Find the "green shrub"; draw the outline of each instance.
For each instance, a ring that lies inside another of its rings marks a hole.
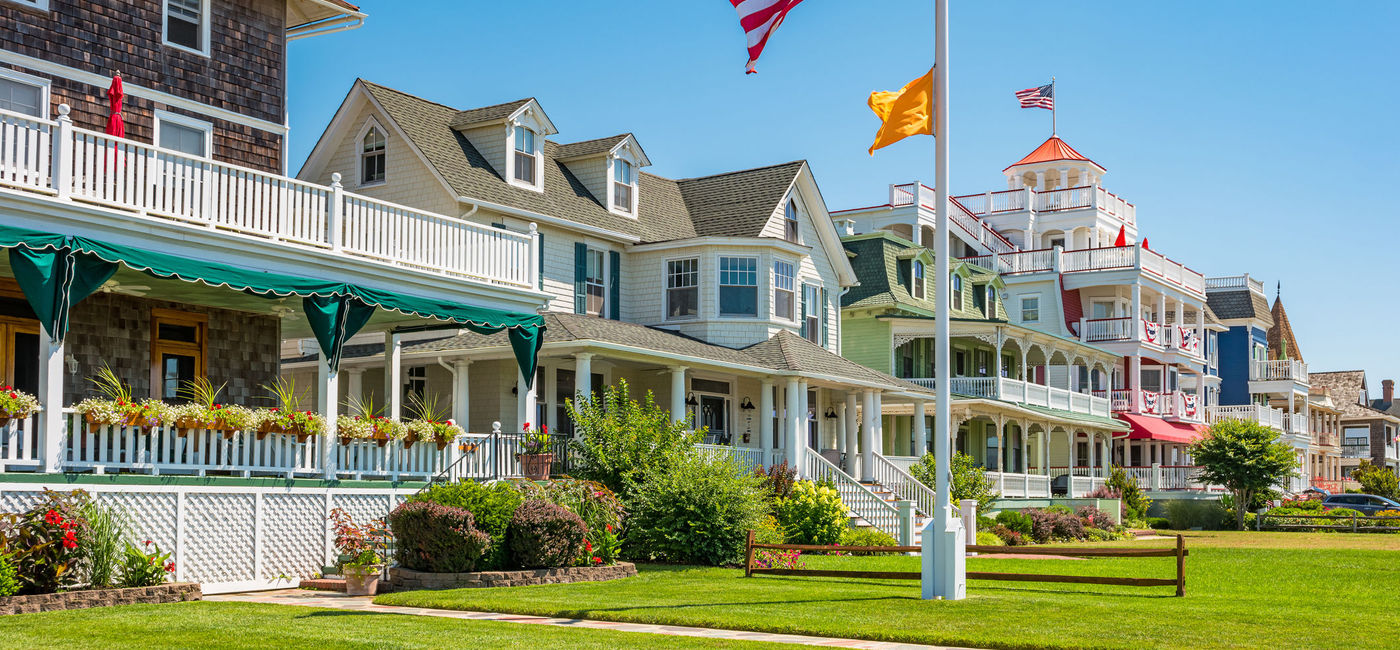
[[[849,527],[848,510],[835,489],[816,485],[810,481],[798,481],[792,486],[788,497],[778,499],[773,509],[773,513],[784,532],[789,543],[827,545],[839,543],[843,531]]]
[[[1341,507],[1335,507],[1319,513],[1306,513],[1309,514],[1317,514],[1338,517],[1367,517],[1364,513],[1353,509]],[[1324,520],[1314,520],[1321,523],[1328,523],[1337,524],[1350,522],[1343,520],[1334,520],[1330,521]]]
[[[976,520],[977,530],[982,531],[989,530],[996,524],[996,520],[990,517],[983,515],[979,512]]]
[[[1147,527],[1156,530],[1167,530],[1171,529],[1171,522],[1167,518],[1159,517],[1150,517],[1146,519]]]
[[[442,505],[434,502],[410,501],[397,506],[388,516],[387,522],[395,541],[395,558],[402,567],[417,571],[452,573],[473,571],[492,542],[489,535],[475,527],[475,516],[466,509]]]
[[[1152,498],[1148,498],[1135,479],[1129,477],[1121,467],[1113,467],[1107,484],[1110,489],[1119,493],[1122,500],[1123,520],[1140,520],[1145,518],[1152,502]]]
[[[609,547],[622,532],[624,509],[617,496],[603,484],[593,481],[573,479],[557,479],[540,482],[523,480],[515,482],[516,488],[528,498],[538,498],[552,502],[580,516],[588,530],[587,535],[588,544],[604,562],[611,563],[614,558],[610,557]]]
[[[449,507],[462,509],[472,513],[475,527],[489,536],[491,543],[478,564],[481,570],[493,570],[504,568],[507,562],[506,545],[506,532],[515,511],[524,500],[518,489],[508,482],[497,482],[488,485],[467,480],[454,483],[435,485],[420,493],[410,497],[406,502],[430,502]]]
[[[1019,533],[1024,536],[1032,535],[1032,525],[1030,517],[1022,512],[1011,510],[1004,510],[997,514],[995,522],[1011,530]]]
[[[95,501],[90,501],[83,508],[82,515],[89,525],[89,534],[79,540],[87,571],[87,582],[94,587],[110,587],[116,583],[118,568],[127,546],[127,530],[125,517],[117,509],[100,504]]]
[[[1097,528],[1085,528],[1084,531],[1087,540],[1092,542],[1111,541],[1117,538],[1114,533]]]
[[[1361,484],[1362,490],[1366,493],[1392,499],[1400,498],[1400,477],[1391,469],[1384,467],[1372,465],[1369,461],[1362,460],[1359,466],[1352,472],[1351,477]]]
[[[175,566],[170,553],[162,552],[159,547],[147,539],[141,548],[131,544],[126,544],[124,554],[119,563],[119,576],[115,585],[124,588],[130,588],[156,586],[164,583],[175,571]]]
[[[952,483],[950,496],[954,505],[965,499],[975,499],[978,503],[978,512],[986,512],[1001,495],[993,489],[993,483],[987,479],[985,468],[977,466],[972,456],[961,452],[953,452],[951,464]],[[930,453],[923,456],[909,470],[911,476],[931,489],[935,489],[937,471],[935,457]]]
[[[770,514],[764,516],[754,530],[755,530],[755,543],[764,544],[782,544],[786,543],[786,537],[776,518]]]
[[[587,527],[578,515],[558,505],[542,499],[528,499],[518,508],[513,516],[507,536],[510,558],[516,566],[529,569],[571,566],[584,559]]]
[[[19,580],[18,573],[9,555],[0,553],[0,597],[5,597],[13,595],[19,591],[21,584]]]
[[[868,528],[862,527],[847,527],[843,532],[839,545],[851,547],[858,546],[895,546],[899,544],[896,539],[880,530],[872,527]],[[853,552],[849,555],[887,555],[870,552]]]
[[[1068,506],[1060,504],[1054,504],[1044,508],[1045,511],[1059,514],[1070,515],[1075,514],[1072,508]]]
[[[1172,530],[1188,530],[1194,528],[1210,529],[1220,529],[1230,516],[1228,509],[1217,500],[1207,500],[1173,499],[1166,502],[1166,514]]]
[[[80,578],[79,570],[83,561],[81,542],[87,537],[89,528],[83,513],[90,499],[86,491],[59,492],[44,488],[41,499],[25,512],[0,514],[0,550],[8,554],[21,582],[21,592],[25,594],[51,593],[76,584]]]
[[[758,478],[742,469],[730,459],[689,456],[679,459],[667,472],[651,475],[625,496],[629,517],[625,547],[626,555],[635,559],[706,565],[735,565],[743,563],[748,530],[758,528],[767,510],[767,495]]]
[[[981,531],[976,534],[976,539],[977,545],[984,546],[1003,546],[1007,544],[999,536],[992,532],[986,531]]]
[[[641,404],[630,398],[628,384],[620,380],[616,386],[607,387],[602,395],[583,402],[567,401],[578,437],[573,443],[574,461],[573,473],[578,477],[600,482],[618,494],[626,494],[635,486],[652,477],[669,473],[672,464],[694,453],[694,445],[703,438],[704,428],[693,431],[688,417],[680,421],[673,420],[670,411],[657,405],[649,391]]]

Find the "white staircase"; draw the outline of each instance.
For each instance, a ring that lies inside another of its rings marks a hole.
[[[912,529],[909,537],[911,545],[921,544],[921,530],[934,510],[934,492],[884,457],[876,454],[874,480],[868,481],[857,480],[813,450],[808,450],[804,477],[816,480],[830,480],[835,486],[843,501],[848,506],[852,525],[861,528],[876,528],[900,541],[902,525],[899,504],[900,500],[911,502],[912,506],[908,524]]]

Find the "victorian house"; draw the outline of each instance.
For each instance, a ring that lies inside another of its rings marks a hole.
[[[1346,479],[1363,460],[1380,467],[1388,467],[1400,474],[1400,414],[1395,407],[1393,380],[1384,380],[1381,398],[1371,398],[1365,372],[1360,370],[1309,373],[1311,384],[1328,392],[1340,413],[1341,439],[1341,478]]]

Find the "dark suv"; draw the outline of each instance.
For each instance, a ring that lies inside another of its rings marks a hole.
[[[1341,507],[1356,510],[1369,516],[1385,510],[1400,510],[1400,503],[1380,496],[1363,494],[1335,494],[1324,498],[1323,505],[1328,508]]]

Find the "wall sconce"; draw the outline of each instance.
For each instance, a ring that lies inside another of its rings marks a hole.
[[[834,419],[838,417],[836,412],[833,407],[828,406],[828,407],[823,416],[828,419]]]
[[[756,408],[748,397],[744,397],[739,407],[743,410],[753,410]]]
[[[693,392],[688,394],[684,403],[688,406],[694,406],[698,405],[698,401]]]
[[[65,358],[65,363],[69,373],[75,375],[79,372],[79,362],[73,354],[68,354]]]

